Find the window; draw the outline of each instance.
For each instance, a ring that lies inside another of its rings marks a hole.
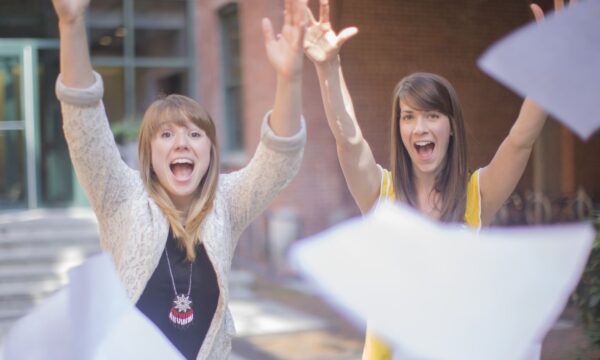
[[[222,61],[223,67],[222,72],[224,92],[225,135],[223,147],[228,152],[235,152],[243,150],[243,134],[241,100],[241,77],[240,54],[240,40],[238,10],[238,5],[233,3],[220,8],[219,13],[222,48]]]
[[[96,70],[103,76],[105,84],[105,95],[104,100],[109,119],[112,123],[127,120],[140,120],[149,104],[163,94],[178,93],[194,97],[195,89],[190,86],[194,71],[194,45],[191,40],[194,29],[191,19],[194,4],[192,0],[104,0],[91,2],[88,20],[92,61]]]

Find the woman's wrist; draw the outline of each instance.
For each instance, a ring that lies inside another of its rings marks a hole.
[[[292,86],[300,86],[301,84],[302,76],[301,74],[289,75],[277,74],[277,84],[279,85]]]
[[[78,26],[84,26],[85,28],[85,14],[75,16],[71,17],[60,17],[58,22],[60,30],[72,28]]]
[[[321,62],[315,62],[315,66],[318,74],[320,75],[324,75],[333,72],[337,72],[339,69],[341,65],[341,60],[339,54],[334,57],[328,60]]]

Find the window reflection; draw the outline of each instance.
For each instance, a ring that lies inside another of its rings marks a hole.
[[[17,130],[13,131],[0,131],[0,174],[3,174],[0,177],[0,208],[9,207],[23,203],[25,200],[25,157],[24,136],[22,131]]]
[[[20,61],[18,56],[4,56],[0,58],[0,121],[21,121],[21,107],[20,92],[21,74]]]
[[[141,68],[136,71],[136,92],[138,95],[136,102],[136,112],[142,116],[144,111],[151,103],[162,95],[168,95],[174,93],[188,95],[187,71],[183,68]]]
[[[92,56],[123,56],[124,48],[124,38],[127,34],[125,26],[123,10],[123,5],[121,0],[106,0],[104,1],[95,1],[91,2],[89,15],[90,39],[90,44]]]
[[[186,56],[186,0],[164,1],[136,0],[135,3],[135,16],[134,20],[136,45],[135,48],[135,55],[139,57],[167,57]]]

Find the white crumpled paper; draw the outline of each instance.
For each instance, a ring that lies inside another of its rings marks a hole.
[[[363,218],[353,219],[327,231],[299,242],[291,249],[292,262],[314,283],[331,302],[337,305],[352,319],[364,326],[364,319],[394,347],[395,356],[401,359],[517,359],[530,358],[562,311],[584,268],[595,233],[591,224],[538,227],[493,229],[477,232],[458,225],[444,225],[427,220],[410,208],[385,204]]]
[[[70,271],[70,284],[51,296],[16,323],[11,329],[4,342],[4,360],[92,359],[96,360],[129,359],[183,359],[182,355],[152,322],[148,319],[129,301],[113,267],[110,257],[106,254],[101,254],[87,260],[84,264]]]
[[[589,0],[580,2],[559,12],[548,15],[544,21],[527,25],[493,45],[478,61],[480,68],[491,76],[522,96],[528,96],[545,109],[584,140],[588,139],[600,126],[600,117],[597,112],[600,101],[600,1]]]

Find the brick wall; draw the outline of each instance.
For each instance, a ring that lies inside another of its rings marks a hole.
[[[434,72],[444,76],[455,86],[462,104],[467,125],[470,169],[475,169],[488,163],[518,115],[522,100],[479,70],[475,61],[492,43],[531,20],[526,1],[474,0],[437,1],[431,0],[408,1],[402,0],[330,0],[334,27],[338,30],[351,25],[359,27],[359,34],[345,45],[342,56],[344,70],[360,124],[378,162],[388,166],[388,138],[392,89],[402,77],[416,71]],[[301,215],[302,237],[318,232],[339,219],[359,212],[348,192],[338,164],[334,141],[326,123],[315,72],[310,62],[306,60],[303,88],[304,113],[308,128],[308,141],[300,174],[271,207],[271,211],[290,206]],[[275,76],[265,56],[260,21],[262,17],[269,16],[278,30],[282,22],[283,0],[240,1],[244,123],[247,155],[252,153],[257,145],[261,116],[273,105]],[[197,2],[199,81],[201,100],[218,122],[223,116],[219,74],[219,39],[216,9],[227,2],[221,0],[205,0]],[[575,181],[589,187],[591,193],[599,194],[598,167],[588,166],[600,152],[600,141],[598,134],[587,144],[575,141],[574,161],[576,165]],[[530,164],[520,184],[519,188],[531,188],[532,172]],[[264,216],[253,226],[256,237],[264,235]],[[541,4],[547,9],[552,2],[544,0]],[[556,162],[548,165],[558,172]]]

